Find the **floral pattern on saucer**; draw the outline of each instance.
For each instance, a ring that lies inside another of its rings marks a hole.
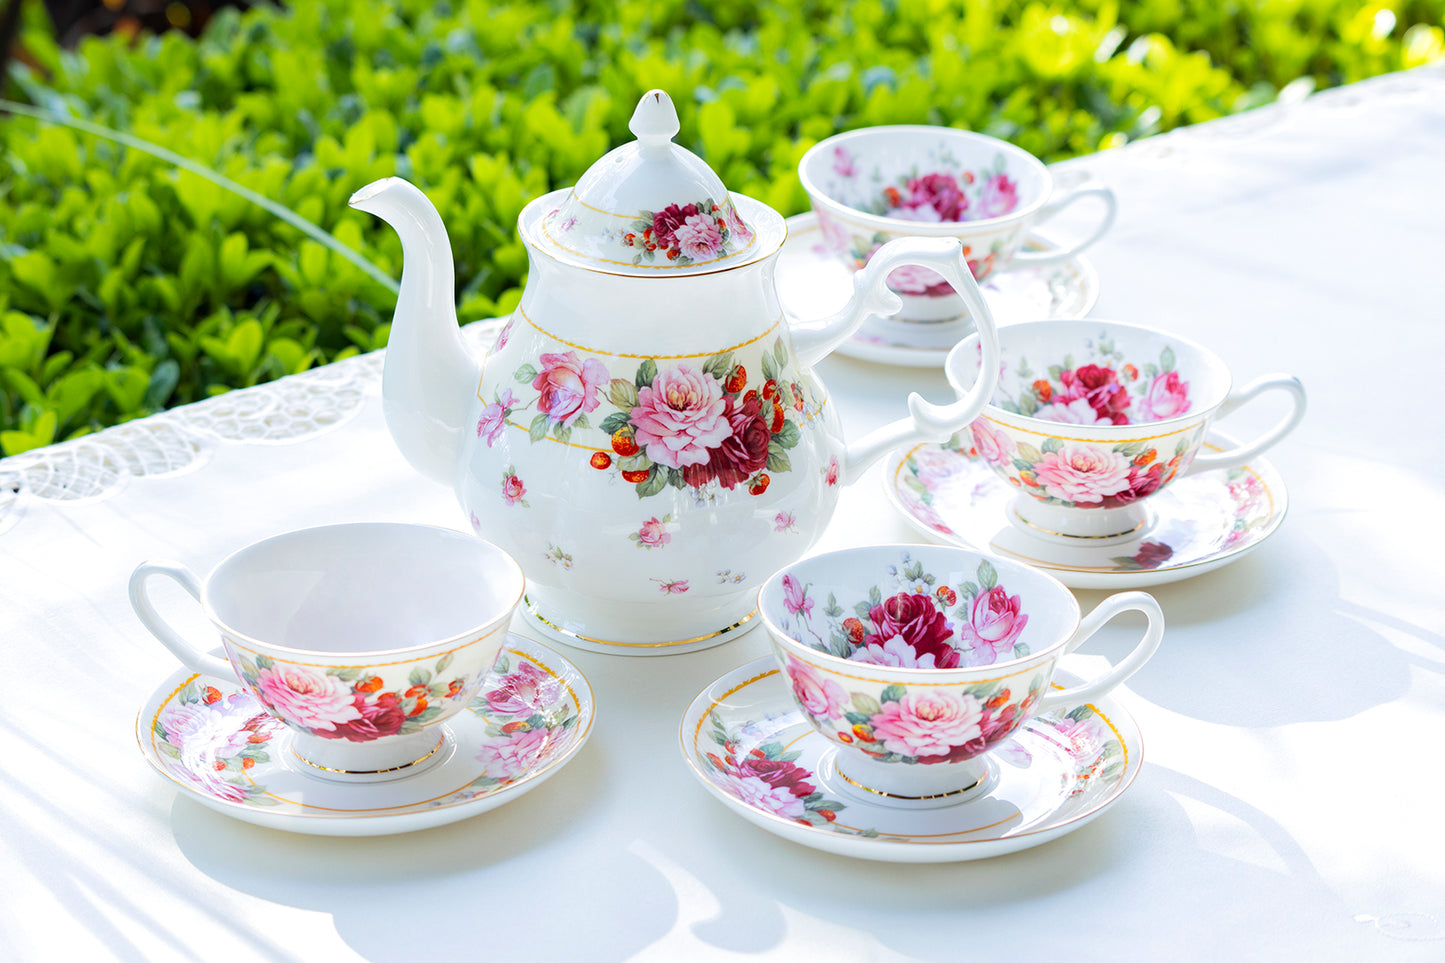
[[[957,436],[944,443],[920,445],[894,455],[884,481],[891,500],[911,524],[940,542],[991,551],[1041,567],[1073,587],[1114,589],[1159,584],[1206,572],[1241,557],[1277,530],[1287,509],[1287,494],[1282,480],[1264,458],[1243,467],[1184,476],[1148,500],[1153,525],[1138,537],[1099,545],[1070,545],[1042,539],[1009,520],[1016,489],[1002,481],[983,460],[977,445],[965,443]],[[1204,448],[1217,451],[1234,445],[1225,435],[1211,431]]]
[[[698,695],[682,719],[682,750],[705,788],[728,807],[764,829],[807,846],[849,856],[899,862],[944,862],[990,857],[1038,845],[1084,825],[1116,801],[1138,773],[1142,760],[1142,744],[1132,718],[1110,698],[1034,717],[988,757],[996,778],[984,795],[932,809],[902,808],[847,792],[833,762],[839,750],[815,731],[793,701],[773,659],[762,657],[721,677]],[[753,761],[748,782],[737,775],[748,759]],[[1076,681],[1061,673],[1056,686]]]
[[[341,835],[381,834],[438,825],[486,810],[540,781],[573,756],[589,734],[592,715],[591,694],[585,680],[569,662],[540,644],[511,635],[468,709],[441,724],[447,735],[435,765],[418,767],[417,773],[385,782],[349,783],[320,779],[293,756],[290,730],[267,712],[248,690],[236,682],[181,671],[159,689],[143,709],[137,732],[143,753],[155,768],[209,807],[246,821],[302,832]]]

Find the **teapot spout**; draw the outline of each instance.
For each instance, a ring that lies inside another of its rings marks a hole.
[[[454,265],[448,234],[437,210],[420,190],[402,178],[388,177],[361,188],[348,200],[351,207],[377,215],[398,232],[402,245],[404,263],[383,373],[383,408],[388,430],[407,461],[419,472],[453,487],[465,437],[465,421],[480,375],[480,364],[468,351],[460,336],[454,302]]]

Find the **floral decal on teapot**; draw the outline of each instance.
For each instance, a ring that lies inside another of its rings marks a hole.
[[[615,237],[631,254],[632,264],[653,264],[659,260],[680,267],[716,260],[736,252],[752,240],[753,236],[738,214],[731,200],[726,197],[720,205],[709,198],[683,205],[671,204],[657,212],[641,211],[631,226],[617,231]]]
[[[712,486],[731,491],[740,487],[757,496],[767,491],[773,474],[792,470],[789,451],[799,444],[807,407],[802,385],[785,377],[791,356],[782,337],[756,355],[763,381],[757,383],[732,351],[672,363],[645,359],[626,377],[615,377],[601,361],[574,351],[540,354],[540,366],[524,363],[514,371],[515,382],[531,385],[538,394],[522,402],[509,389],[495,394],[493,402],[485,406],[476,431],[493,445],[493,424],[511,422],[529,408],[536,408],[527,431],[533,443],[549,438],[571,444],[576,431],[601,431],[608,440],[588,455],[589,465],[600,471],[616,471],[643,499],[669,488],[701,490]]]

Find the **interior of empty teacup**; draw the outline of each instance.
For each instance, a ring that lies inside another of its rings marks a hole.
[[[792,565],[769,580],[760,592],[760,612],[774,635],[838,659],[908,669],[951,669],[999,665],[1042,653],[1068,640],[1077,626],[1080,611],[1071,594],[1053,578],[1022,565],[957,548],[911,545],[858,548],[816,556]]]
[[[866,128],[829,138],[810,149],[800,163],[800,180],[816,204],[821,200],[846,208],[848,213],[916,225],[919,233],[928,233],[927,225],[991,220],[1030,214],[1047,200],[1052,185],[1045,167],[1029,153],[995,138],[951,128],[907,125]]]
[[[1099,427],[1157,423],[1206,414],[1225,400],[1231,384],[1228,369],[1216,355],[1192,341],[1147,327],[1087,320],[1029,322],[1000,327],[1000,379],[989,405],[1013,414],[1059,424]],[[954,348],[946,362],[947,377],[956,390],[967,391],[978,377],[979,340],[974,334]]]
[[[277,536],[244,548],[220,563],[207,579],[205,602],[213,618],[239,635],[275,646],[325,653],[378,653],[453,639],[479,630],[510,614],[520,599],[524,583],[521,569],[507,553],[473,536],[438,528],[408,524],[363,523],[312,528]]]

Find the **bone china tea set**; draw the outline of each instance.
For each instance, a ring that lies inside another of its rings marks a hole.
[[[727,642],[762,623],[774,654],[731,671],[696,696],[680,723],[683,755],[706,790],[754,824],[808,846],[873,860],[946,861],[998,855],[1050,840],[1095,818],[1129,786],[1143,759],[1137,726],[1108,694],[1148,660],[1164,632],[1159,605],[1137,590],[1111,594],[1084,616],[1066,585],[1127,589],[1203,572],[1241,556],[1279,524],[1285,489],[1259,456],[1300,420],[1305,398],[1297,380],[1274,375],[1232,393],[1225,364],[1202,346],[1141,326],[1083,320],[1093,295],[1065,294],[1038,272],[1093,278],[1078,252],[1111,226],[1114,195],[1094,182],[1057,185],[1036,158],[993,138],[933,127],[874,128],[837,136],[809,150],[799,172],[815,212],[788,221],[757,200],[729,192],[704,161],[672,142],[680,124],[667,94],[647,92],[631,119],[635,140],[604,155],[574,186],[536,198],[518,217],[530,267],[523,297],[483,359],[463,347],[453,304],[453,262],[445,225],[420,190],[394,177],[361,188],[350,203],[383,219],[400,234],[405,264],[383,376],[383,412],[394,441],[416,470],[454,489],[476,536],[410,524],[353,523],[280,534],[234,552],[201,579],[176,562],[144,562],[131,577],[130,600],[141,621],[185,665],[154,691],[137,720],[137,737],[150,764],[200,802],[227,815],[287,832],[373,836],[441,825],[504,804],[539,784],[577,754],[592,729],[593,695],[580,670],[551,647],[507,632],[514,617],[554,644],[619,655],[673,655]],[[910,394],[905,417],[849,444],[813,365],[880,323],[911,331],[945,369],[956,400],[940,406]],[[840,490],[885,456],[888,493],[905,518],[942,545],[875,545],[804,558],[833,515]],[[1087,680],[1058,667],[1059,661],[1122,611],[1143,612],[1147,625],[1128,656]],[[166,624],[148,593],[156,575],[177,581],[199,604],[223,642],[207,655]],[[1242,447],[1210,431],[1211,419],[1268,390],[1288,394],[1292,411],[1276,428]],[[1082,197],[1102,201],[1106,214],[1081,243],[1065,245],[1032,233],[1034,225]]]

